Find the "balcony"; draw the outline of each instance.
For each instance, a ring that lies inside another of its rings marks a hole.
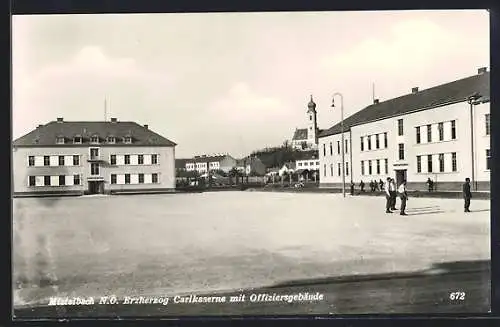
[[[99,155],[90,155],[87,160],[89,162],[105,162],[105,160]]]
[[[97,181],[104,181],[104,177],[99,175],[90,175],[92,176],[88,176],[87,179],[88,182]]]

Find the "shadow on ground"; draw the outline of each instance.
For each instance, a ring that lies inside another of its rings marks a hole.
[[[289,281],[258,289],[218,293],[217,296],[226,296],[226,303],[175,303],[171,297],[168,305],[156,304],[131,304],[75,306],[45,306],[17,309],[14,312],[16,319],[99,317],[190,316],[241,315],[330,315],[359,314],[415,314],[419,313],[434,314],[456,313],[460,314],[485,313],[490,309],[490,294],[491,286],[490,261],[461,261],[435,264],[430,269],[412,273],[400,273],[338,277]],[[312,295],[317,294],[323,295],[323,300],[301,301],[278,301],[260,302],[251,301],[252,294],[285,295],[294,295],[299,293]],[[244,294],[246,301],[230,302],[230,296],[236,296]]]

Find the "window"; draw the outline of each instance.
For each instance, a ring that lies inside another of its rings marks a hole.
[[[341,171],[341,167],[342,169],[341,165],[342,167],[341,163],[338,163],[338,176],[340,176],[342,172]]]
[[[456,123],[454,119],[452,122],[451,120],[451,139],[454,140],[456,139]]]
[[[93,159],[98,159],[99,157],[99,149],[97,148],[91,148],[90,151],[90,158]]]
[[[333,174],[333,164],[330,165],[331,176],[333,176],[334,172]]]
[[[360,147],[361,151],[364,151],[364,138],[362,137],[360,137]]]
[[[111,184],[117,184],[117,178],[116,174],[111,174]]]
[[[486,153],[486,169],[489,170],[490,170],[491,153],[489,148],[488,150],[487,148]]]
[[[308,166],[308,162],[304,162],[304,166]]]
[[[28,165],[30,166],[34,166],[35,164],[35,157],[33,156],[29,156],[28,159]]]
[[[74,185],[80,185],[80,175],[74,175]]]
[[[91,163],[91,175],[99,175],[99,164],[97,163]]]
[[[346,176],[349,176],[349,163],[347,162],[346,161],[345,166]]]
[[[348,140],[345,140],[345,153],[348,153]]]
[[[340,146],[340,141],[337,141],[337,153],[340,154],[341,153]]]
[[[364,161],[361,161],[361,175],[364,175],[365,173],[364,165]]]
[[[421,156],[417,156],[417,173],[421,173]]]
[[[326,164],[324,164],[324,177],[328,176],[327,175],[327,173],[326,170],[327,172],[326,168]]]
[[[125,184],[130,184],[130,174],[125,174]]]
[[[380,175],[380,161],[378,158],[376,161],[376,169],[377,175]]]
[[[387,148],[388,146],[388,137],[387,133],[388,132],[384,133],[384,147]]]
[[[420,128],[421,127],[416,127],[416,143],[419,144],[421,143]]]
[[[125,138],[124,136],[124,143],[130,144],[131,142],[132,144],[132,138],[130,136],[126,136]]]
[[[333,155],[333,145],[331,141],[330,144],[330,155]]]
[[[403,119],[398,119],[398,136],[402,136],[404,134],[403,131],[404,133],[403,124]]]
[[[372,162],[370,159],[368,162],[368,174],[371,175],[372,175]]]
[[[485,114],[485,129],[486,135],[490,135],[490,114]]]
[[[453,152],[452,155],[452,171],[455,172],[457,171],[457,157],[456,152]]]
[[[326,156],[326,144],[323,144],[323,156]]]
[[[427,142],[430,142],[428,143],[432,142],[432,127],[431,125],[427,125]]]
[[[58,156],[58,162],[59,166],[64,166],[65,164],[65,160],[64,156]]]
[[[80,162],[79,164],[79,155],[73,155],[73,165],[75,166],[79,166]]]
[[[388,159],[384,159],[385,163],[385,174],[388,174]]]
[[[51,180],[50,176],[44,176],[44,186],[48,186],[52,185],[50,183]]]
[[[112,165],[116,165],[116,155],[110,155],[110,164]]]
[[[153,173],[152,176],[152,183],[156,184],[157,182],[158,184],[158,175],[157,173]]]
[[[82,137],[80,136],[75,136],[73,139],[73,143],[76,144],[81,144],[82,142]]]
[[[311,122],[312,120],[312,115],[309,116],[310,120]]]
[[[34,176],[29,176],[29,186],[35,186],[36,184],[36,177]]]
[[[398,153],[399,151],[399,160],[404,160],[404,145],[405,144],[401,143],[397,146],[399,147],[398,151],[399,149]]]
[[[142,165],[143,163],[144,165],[144,156],[142,155],[138,155],[138,164]],[[214,165],[215,167],[215,162]]]
[[[116,141],[115,137],[111,136],[108,136],[107,139],[107,143],[113,144],[117,142]]]
[[[138,180],[139,184],[143,184],[144,182],[144,174],[142,173],[141,172],[138,176]]]
[[[433,169],[432,160],[432,155],[428,155],[427,158],[427,169],[428,167],[427,171],[428,173],[432,173]]]
[[[65,177],[64,175],[60,175],[59,178],[59,186],[65,186]]]
[[[368,136],[367,139],[368,143],[367,141],[368,145],[367,143],[368,150],[371,150],[371,136]]]
[[[444,172],[444,154],[439,154],[439,158],[438,156],[439,162],[439,170],[440,172]]]
[[[50,157],[48,156],[44,156],[44,166],[50,166]]]
[[[376,145],[376,149],[379,149],[380,148],[379,135],[377,134],[375,135]]]
[[[99,143],[99,136],[95,135],[91,137],[90,142],[93,143]]]
[[[301,161],[300,163],[299,161],[298,166],[301,167],[302,165]]]
[[[56,139],[56,143],[59,144],[64,144],[65,142],[65,138],[60,136],[61,137],[57,137]]]
[[[438,124],[439,140],[439,141],[443,141],[444,139],[444,125],[442,122]]]
[[[152,164],[158,164],[158,156],[157,154],[153,154],[151,158],[151,160]]]
[[[130,163],[130,155],[125,155],[124,158],[124,163],[127,165],[131,164]]]

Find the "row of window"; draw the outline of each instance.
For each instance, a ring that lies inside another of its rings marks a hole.
[[[349,145],[349,140],[345,138],[344,151],[347,154],[349,152],[348,147],[349,149],[348,143]],[[336,144],[337,150],[337,154],[341,154],[341,141],[337,141],[337,146]],[[333,155],[333,144],[334,143],[330,142],[329,147],[329,151],[330,155]],[[326,156],[326,144],[323,144],[323,156]]]
[[[341,163],[337,163],[337,175],[340,176],[341,176],[342,172],[342,165]],[[350,163],[346,162],[344,167],[345,169],[345,175],[348,176],[349,176],[349,164]],[[330,176],[334,176],[334,164],[330,164]],[[327,166],[325,163],[323,169],[324,177],[328,176],[327,175]]]
[[[457,155],[455,151],[451,153],[443,153],[437,154],[421,155],[417,156],[417,173],[421,173],[426,172],[424,173],[443,172],[457,172]],[[434,159],[437,155],[438,159],[438,167],[435,168],[433,165]],[[422,166],[423,161],[427,163],[425,172]],[[451,160],[451,167],[447,163]]]
[[[313,161],[307,162],[307,161],[305,162],[298,162],[297,165],[298,167],[307,166],[319,166],[319,161]]]
[[[90,143],[95,144],[99,144],[101,140],[99,136],[95,135],[90,138]],[[117,140],[117,138],[113,136],[109,136],[104,140],[109,144],[115,144]],[[82,136],[75,136],[73,139],[73,144],[82,144],[83,139]],[[66,138],[62,136],[58,136],[56,139],[56,144],[65,144],[66,142]],[[130,136],[126,136],[122,138],[121,137],[122,142],[126,144],[131,144],[132,142],[132,137]]]
[[[425,126],[416,126],[416,143],[418,144],[425,143],[422,140],[421,133],[424,128],[426,129],[426,133],[427,139],[426,143],[430,143],[434,141],[433,138],[433,126],[437,125],[438,135],[438,141],[445,141],[445,129],[444,127],[445,123],[449,126],[450,133],[446,137],[447,140],[456,140],[456,122],[454,119],[453,121],[447,122],[440,122],[437,124],[429,124]]]
[[[81,175],[60,175],[58,176],[29,176],[28,186],[66,186],[81,185]],[[138,174],[123,174],[119,175],[115,174],[111,174],[110,183],[113,184],[155,184],[159,183],[159,173],[146,174],[140,173]]]
[[[388,159],[376,159],[372,160],[367,160],[361,161],[361,175],[381,175],[381,164],[383,161],[384,167],[384,174],[382,175],[387,175],[389,171],[388,166]],[[375,171],[373,171],[373,166],[375,167]],[[365,169],[367,166],[367,170]]]
[[[372,135],[369,135],[364,137],[360,137],[360,146],[361,151],[365,151],[365,137],[367,141],[367,149],[368,151],[372,150],[372,139],[375,139],[375,149],[380,149],[381,147],[380,137],[382,134],[376,134]],[[387,148],[388,146],[388,136],[386,131],[384,134],[383,132],[383,140],[384,144],[383,143],[383,148]]]
[[[80,166],[80,155],[60,155],[58,156],[28,156],[28,166]],[[113,165],[123,165],[136,164],[140,165],[147,164],[158,164],[158,154],[153,154],[151,155],[110,155],[110,163]],[[90,158],[95,160],[99,157],[98,153],[92,151],[95,149],[91,149],[91,155]]]
[[[205,168],[207,167],[207,163],[205,162],[201,163],[187,163],[186,165],[186,169],[195,169],[195,165],[196,167],[196,169]],[[220,163],[218,162],[210,162],[209,164],[210,168],[216,168],[220,167]]]

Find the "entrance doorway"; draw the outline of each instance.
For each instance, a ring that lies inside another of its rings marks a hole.
[[[407,179],[407,171],[406,169],[402,170],[404,169],[400,170],[396,170],[396,186],[398,187],[403,181]]]
[[[104,192],[104,182],[102,181],[89,181],[88,184],[88,193],[91,194],[103,194]]]

